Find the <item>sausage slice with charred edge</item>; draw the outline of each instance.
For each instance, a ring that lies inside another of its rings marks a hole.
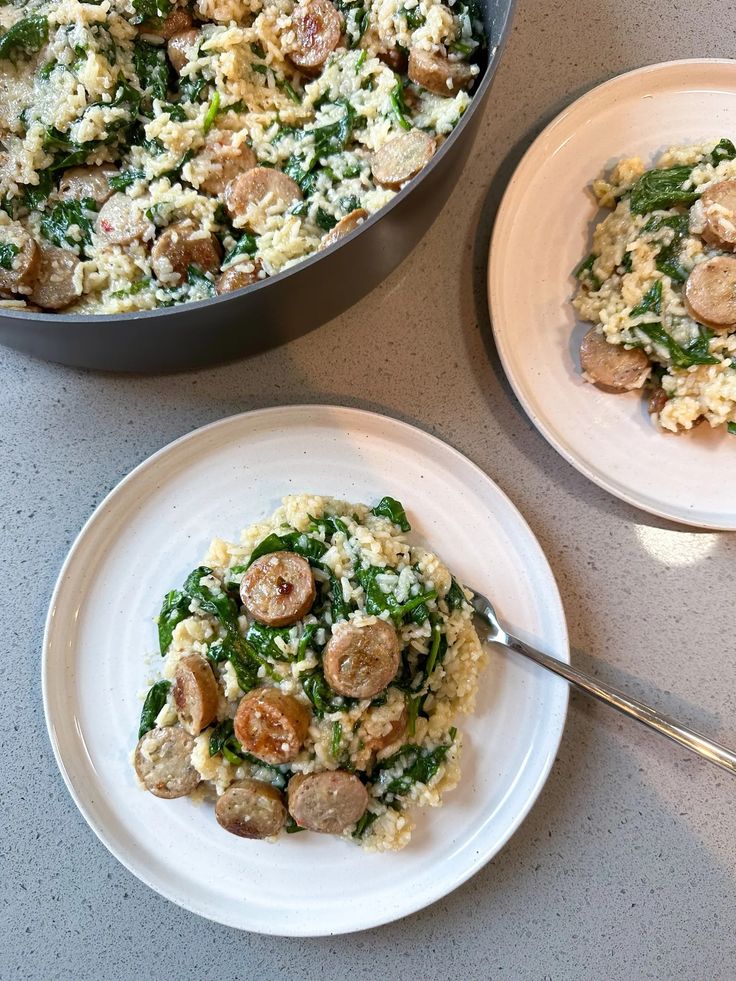
[[[288,788],[288,809],[298,826],[317,832],[339,834],[358,821],[368,806],[368,792],[357,776],[345,771],[337,770],[295,775],[290,781]]]
[[[187,29],[174,33],[169,37],[167,45],[167,51],[170,62],[176,71],[180,73],[187,64],[189,59],[190,54],[200,40],[200,31],[196,29]]]
[[[255,260],[251,263],[247,262],[240,262],[228,269],[219,276],[216,282],[216,293],[221,294],[238,290],[254,284],[261,281],[260,273],[262,268],[259,260]]]
[[[194,746],[194,740],[184,729],[178,726],[153,728],[139,740],[135,752],[135,768],[138,776],[148,791],[160,798],[171,799],[186,796],[194,790],[201,780],[200,775],[191,762],[191,756]]]
[[[715,330],[733,329],[736,324],[736,256],[717,256],[695,266],[689,276],[684,291],[685,306],[693,319]]]
[[[286,174],[273,168],[255,167],[237,177],[228,184],[224,193],[225,204],[232,218],[244,217],[250,205],[264,200],[269,193],[286,205],[302,200],[303,196],[298,184]]]
[[[41,260],[41,252],[34,238],[16,222],[9,228],[15,233],[7,244],[13,244],[18,250],[17,254],[11,257],[9,270],[0,266],[0,290],[14,292],[28,292],[38,273]]]
[[[153,236],[154,226],[133,200],[121,192],[117,192],[103,206],[99,213],[95,227],[97,235],[105,242],[111,244],[126,245],[138,240],[144,240]]]
[[[189,11],[182,9],[175,9],[160,23],[147,21],[138,26],[138,33],[162,38],[167,41],[177,34],[185,32],[192,28],[193,21]]]
[[[297,45],[289,54],[289,58],[298,69],[308,75],[317,74],[330,54],[338,45],[342,30],[342,19],[337,9],[329,0],[303,0],[294,9],[292,16],[292,23]]]
[[[79,293],[74,281],[76,271],[80,261],[76,253],[43,242],[39,247],[40,260],[36,275],[36,281],[29,295],[31,301],[46,309],[55,310],[62,309],[70,304],[78,297]]]
[[[307,560],[295,553],[283,551],[267,554],[253,562],[241,580],[240,595],[247,612],[255,619],[269,626],[279,627],[291,625],[299,620],[309,612],[316,598],[316,590],[311,568]]]
[[[379,619],[374,622],[361,625],[345,622],[335,625],[323,655],[323,667],[326,681],[334,691],[344,696],[362,699],[371,698],[386,688],[396,675],[400,660],[399,640],[393,625]]]
[[[368,212],[364,209],[358,208],[343,217],[323,238],[320,245],[320,249],[324,249],[334,244],[354,230],[368,217]]]
[[[276,765],[286,763],[294,759],[300,751],[308,731],[311,715],[309,709],[295,698],[275,688],[257,688],[245,695],[239,704],[234,721],[234,732],[243,749],[269,764]]]
[[[409,54],[407,74],[412,81],[433,93],[444,96],[454,96],[459,91],[470,87],[475,77],[470,65],[464,62],[458,62],[450,61],[447,57],[420,49],[412,48]]]
[[[173,698],[181,725],[190,734],[196,736],[216,718],[219,697],[218,686],[210,666],[200,655],[194,654],[182,658],[177,665],[172,691]]]
[[[65,200],[80,200],[86,198],[94,200],[99,207],[105,204],[112,196],[114,192],[109,183],[109,179],[120,171],[114,164],[103,164],[98,166],[86,166],[74,167],[64,171],[59,184],[59,194]]]
[[[730,251],[736,250],[736,180],[732,179],[720,182],[709,187],[701,194],[700,201],[703,211],[705,226],[701,234],[703,239],[709,244]]]
[[[257,159],[251,147],[244,141],[235,145],[233,141],[235,134],[229,131],[212,131],[207,136],[204,147],[200,152],[197,159],[206,162],[208,172],[206,178],[200,182],[199,189],[208,194],[218,196],[224,193],[229,183],[242,173],[249,171],[257,166]]]
[[[651,373],[650,361],[641,349],[627,349],[620,345],[609,344],[594,328],[586,333],[581,343],[580,352],[581,368],[592,382],[609,391],[617,393],[641,388]]]
[[[240,837],[251,839],[262,839],[272,837],[278,834],[284,826],[287,814],[283,796],[277,789],[269,784],[254,780],[247,779],[231,784],[217,801],[215,809],[215,815],[218,822],[225,830]]]
[[[371,170],[376,181],[384,186],[396,189],[420,172],[436,152],[436,141],[422,130],[414,129],[392,139],[371,155]]]
[[[220,243],[213,234],[204,235],[191,219],[184,219],[169,226],[159,235],[151,251],[151,264],[155,275],[160,279],[164,278],[174,272],[180,280],[185,280],[190,266],[194,266],[205,272],[216,273],[219,269],[222,253]]]

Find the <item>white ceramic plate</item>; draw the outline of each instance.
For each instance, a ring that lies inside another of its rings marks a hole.
[[[578,356],[579,342],[589,326],[577,321],[570,301],[576,285],[571,273],[590,250],[592,227],[601,218],[589,190],[590,182],[623,156],[639,155],[648,163],[669,146],[723,137],[736,138],[736,61],[696,60],[655,65],[617,77],[586,94],[557,117],[536,140],[519,165],[505,195],[496,220],[489,261],[489,296],[496,344],[508,378],[530,419],[556,450],[589,479],[633,505],[671,520],[717,529],[736,529],[736,437],[703,425],[685,435],[662,435],[653,427],[640,394],[607,395],[581,379]]]
[[[484,677],[475,718],[458,722],[466,736],[462,781],[441,809],[422,811],[410,846],[401,853],[373,855],[331,837],[308,834],[281,837],[277,845],[239,839],[220,830],[211,808],[185,799],[164,802],[137,788],[130,761],[141,705],[139,694],[148,684],[147,654],[157,663],[154,619],[165,591],[177,586],[200,561],[213,535],[237,538],[242,527],[270,513],[286,493],[311,492],[370,502],[388,493],[404,501],[413,525],[413,539],[430,543],[460,577],[495,598],[500,612],[529,640],[560,657],[568,658],[565,620],[553,576],[536,540],[516,509],[486,475],[457,452],[427,434],[386,417],[345,408],[305,406],[256,411],[214,423],[171,444],[137,467],[100,505],[78,537],[61,572],[49,611],[44,646],[43,685],[47,722],[57,760],[75,802],[98,837],[127,868],[162,895],[201,915],[246,930],[285,935],[319,935],[359,930],[396,919],[429,904],[465,881],[497,852],[521,822],[542,787],[556,753],[566,714],[566,684],[529,664],[496,653]]]

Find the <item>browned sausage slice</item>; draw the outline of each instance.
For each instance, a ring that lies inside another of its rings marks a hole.
[[[378,52],[378,58],[395,72],[402,75],[406,73],[408,65],[407,53],[396,46]]]
[[[15,222],[4,228],[3,243],[17,249],[17,253],[10,258],[10,269],[0,268],[0,290],[6,291],[27,291],[32,284],[38,272],[41,258],[41,252],[34,238],[18,223]]]
[[[374,178],[384,186],[396,189],[420,172],[436,151],[436,141],[422,130],[414,129],[392,139],[374,153],[371,158],[371,168]]]
[[[239,175],[257,166],[257,159],[251,147],[244,141],[234,145],[234,133],[219,130],[209,132],[204,146],[198,156],[198,161],[203,161],[207,168],[207,175],[198,188],[208,194],[218,196],[224,193],[229,182],[233,180]]]
[[[323,238],[320,245],[320,249],[324,249],[334,244],[354,230],[368,217],[368,212],[364,209],[360,208],[354,210],[342,218],[337,223]]]
[[[260,273],[262,268],[259,260],[251,262],[241,262],[222,273],[216,281],[216,292],[221,294],[238,290],[254,284],[261,281]]]
[[[731,251],[736,250],[736,179],[719,182],[706,189],[701,196],[700,200],[703,210],[705,225],[702,235],[703,239],[710,244]]]
[[[75,273],[80,261],[76,254],[68,250],[44,243],[40,247],[40,261],[37,272],[37,279],[29,296],[33,302],[46,309],[57,310],[68,306],[78,297],[79,292],[74,282]]]
[[[98,236],[102,239],[103,243],[126,245],[138,240],[144,240],[152,237],[154,230],[154,225],[145,215],[134,201],[123,193],[119,192],[115,194],[104,204],[99,213],[95,227]]]
[[[263,839],[277,835],[284,826],[287,813],[282,794],[273,786],[259,781],[246,779],[232,784],[217,801],[215,811],[217,821],[227,831],[240,837],[251,839]]]
[[[399,739],[405,732],[408,720],[408,713],[405,705],[399,717],[391,722],[390,725],[385,732],[379,735],[372,735],[366,731],[362,737],[365,746],[370,750],[377,752],[391,745]]]
[[[693,319],[716,330],[732,329],[736,322],[736,256],[717,256],[695,266],[689,276],[684,291],[685,305]]]
[[[148,21],[138,26],[138,30],[139,34],[150,35],[168,40],[177,34],[187,31],[192,28],[193,21],[191,16],[187,10],[179,8],[174,10],[160,23]]]
[[[292,696],[284,693],[276,688],[258,688],[246,694],[239,704],[234,721],[234,732],[243,749],[267,763],[277,765],[291,761],[298,755],[308,731],[310,720],[310,710]]]
[[[250,566],[241,580],[240,591],[242,601],[248,613],[255,619],[269,626],[279,627],[293,624],[306,615],[313,605],[316,595],[315,583],[310,566],[306,559],[292,552],[276,552],[260,557]]]
[[[200,32],[195,29],[187,29],[173,34],[168,40],[167,47],[167,51],[170,62],[176,71],[180,73],[187,64],[190,58],[194,53],[196,47],[200,39]]]
[[[649,413],[653,415],[657,415],[662,411],[668,400],[668,396],[664,389],[659,386],[652,394],[649,399],[648,406]]]
[[[288,806],[291,814],[298,825],[313,831],[335,834],[339,834],[358,821],[365,811],[368,804],[368,792],[358,777],[345,771],[337,770],[295,775],[290,781],[288,788]]]
[[[185,796],[192,792],[200,782],[201,776],[191,763],[191,756],[194,746],[193,738],[178,725],[152,729],[139,740],[135,753],[135,768],[139,778],[149,792],[160,798],[172,799]]]
[[[60,196],[65,200],[80,200],[84,198],[91,198],[100,206],[110,199],[114,193],[109,183],[110,178],[119,172],[117,167],[111,164],[103,164],[98,166],[78,167],[70,168],[63,173],[59,186]]]
[[[295,7],[292,16],[292,23],[297,46],[288,54],[294,65],[306,74],[316,73],[322,66],[329,55],[338,45],[342,29],[342,19],[334,5],[328,0],[304,0]]]
[[[181,724],[190,735],[197,735],[216,718],[218,703],[218,686],[211,668],[201,656],[195,654],[184,657],[178,662],[172,690],[173,698]]]
[[[339,694],[360,699],[371,698],[387,687],[396,674],[399,666],[400,654],[399,640],[394,627],[385,621],[379,619],[374,622],[358,626],[348,621],[334,626],[332,635],[324,651],[323,664],[325,678],[332,689]]]
[[[272,168],[256,167],[237,177],[228,184],[224,194],[225,204],[232,218],[245,216],[249,205],[263,201],[269,193],[276,199],[282,201],[285,206],[303,199],[302,190],[287,174]]]
[[[612,392],[622,392],[641,388],[649,376],[651,371],[649,360],[644,352],[638,348],[628,350],[621,345],[610,344],[593,327],[583,338],[580,349],[581,368],[592,382]]]
[[[185,280],[190,266],[194,266],[205,272],[218,272],[222,253],[220,243],[215,236],[209,233],[204,234],[191,219],[184,219],[169,226],[159,235],[151,251],[151,262],[153,271],[157,278],[165,280],[174,273],[178,280]]]
[[[459,91],[470,87],[475,76],[470,65],[464,62],[454,62],[441,55],[416,48],[410,51],[408,63],[408,76],[413,82],[434,93],[444,96],[453,96]]]

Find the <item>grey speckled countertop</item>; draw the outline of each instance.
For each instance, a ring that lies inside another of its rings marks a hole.
[[[42,626],[53,582],[70,543],[96,504],[138,461],[174,438],[214,419],[249,408],[299,401],[339,402],[383,411],[415,423],[449,441],[487,471],[525,514],[554,567],[565,605],[576,662],[730,743],[736,743],[736,674],[732,622],[736,536],[687,532],[638,512],[589,483],[555,454],[531,426],[510,392],[491,346],[483,285],[488,237],[501,189],[530,140],[558,110],[589,87],[624,70],[665,59],[734,55],[736,34],[732,5],[714,0],[693,4],[632,0],[522,0],[471,161],[443,213],[414,254],[375,292],[342,317],[288,347],[211,371],[161,378],[116,377],[78,372],[1,351],[3,636],[0,682],[5,721],[0,762],[0,975],[4,979],[292,978],[561,979],[733,979],[736,972],[736,814],[733,779],[613,713],[575,696],[553,773],[530,816],[497,858],[457,892],[416,916],[370,933],[315,941],[270,939],[213,925],[170,904],[136,880],[108,854],[77,813],[53,761],[44,723],[38,676]]]

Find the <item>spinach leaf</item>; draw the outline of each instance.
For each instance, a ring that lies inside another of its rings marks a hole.
[[[337,219],[328,212],[318,207],[315,218],[316,224],[325,231],[330,231],[337,223]]]
[[[164,48],[149,43],[138,38],[134,45],[133,60],[135,69],[141,88],[153,98],[165,101],[171,82],[170,65]]]
[[[326,681],[321,668],[317,668],[301,675],[300,680],[303,689],[307,697],[313,706],[316,717],[320,719],[327,713],[345,710],[355,704],[356,700],[338,695],[330,688]]]
[[[373,771],[373,776],[378,775],[378,781],[373,787],[378,789],[378,798],[385,799],[406,795],[416,783],[427,785],[438,772],[450,749],[457,730],[450,729],[450,743],[437,746],[433,751],[410,743],[403,746],[396,753],[380,762]],[[385,782],[381,780],[381,773],[401,767],[402,773]]]
[[[172,6],[171,0],[132,0],[132,5],[136,13],[131,22],[135,24],[150,20],[163,20],[171,12]]]
[[[194,103],[198,101],[200,96],[206,85],[205,79],[198,75],[194,74],[180,78],[179,89],[180,95],[182,100],[187,102]]]
[[[693,190],[683,190],[682,186],[690,176],[692,168],[688,166],[679,166],[670,168],[646,171],[631,190],[630,207],[633,214],[645,214],[652,211],[669,208],[676,204],[692,204],[698,197],[700,192]]]
[[[159,647],[161,655],[165,655],[172,641],[175,627],[183,620],[190,616],[189,606],[191,601],[187,594],[178,590],[173,590],[166,594],[157,622],[158,626]]]
[[[203,129],[205,134],[208,133],[215,121],[220,109],[220,104],[221,100],[219,92],[216,90],[209,106],[203,122]]]
[[[661,245],[656,258],[656,266],[658,270],[669,276],[673,281],[684,283],[688,277],[688,273],[681,264],[680,259],[683,239],[689,234],[689,219],[687,214],[680,214],[666,217],[653,215],[643,228],[643,232],[655,232],[663,228],[673,229],[672,239],[669,245]]]
[[[353,126],[355,119],[355,112],[351,104],[345,99],[339,99],[334,103],[344,108],[344,114],[341,119],[333,123],[307,131],[313,135],[316,155],[320,158],[329,156],[345,149],[352,133]]]
[[[293,818],[291,814],[287,813],[286,822],[284,826],[284,829],[287,834],[292,834],[302,832],[306,830],[306,828],[300,827]]]
[[[581,283],[586,285],[591,291],[595,292],[600,289],[601,284],[598,278],[594,275],[592,271],[597,256],[592,253],[578,265],[574,271],[574,275]]]
[[[290,632],[289,628],[274,628],[255,622],[250,625],[246,634],[246,639],[263,658],[279,661],[289,661],[293,659],[281,649],[275,641],[279,637],[287,642]]]
[[[12,243],[0,243],[0,267],[6,270],[11,270],[12,268],[14,259],[18,255],[20,250],[18,246]]]
[[[411,530],[404,508],[400,502],[386,495],[372,510],[371,513],[377,516],[381,516],[388,517],[394,524],[398,525],[402,532],[407,532]]]
[[[433,589],[412,597],[403,604],[399,604],[393,593],[384,593],[377,581],[378,577],[391,571],[387,568],[372,566],[368,566],[356,570],[355,577],[363,588],[365,596],[365,603],[367,612],[372,615],[379,615],[388,610],[395,621],[400,622],[407,616],[437,597],[437,592]]]
[[[727,425],[727,432],[732,435],[736,435],[736,422],[728,422]]]
[[[355,830],[353,832],[352,837],[357,839],[362,838],[367,831],[379,816],[377,813],[366,810],[356,824]]]
[[[91,245],[91,238],[97,209],[97,205],[94,199],[85,198],[80,200],[63,201],[54,206],[53,210],[41,219],[41,233],[47,239],[60,247],[78,246],[84,250]],[[76,226],[81,234],[76,238],[70,235],[70,229]]]
[[[0,38],[0,59],[6,59],[13,53],[20,51],[31,54],[40,50],[48,39],[49,33],[48,19],[44,16],[36,15],[20,20],[5,32]]]
[[[714,149],[711,154],[711,164],[716,165],[725,160],[731,160],[736,159],[736,147],[733,142],[727,139],[722,139]]]
[[[337,516],[326,515],[318,519],[311,517],[311,523],[309,527],[309,531],[324,534],[325,538],[330,538],[339,532],[349,538],[349,530],[346,524]]]
[[[292,551],[311,561],[318,562],[327,550],[327,546],[322,542],[316,539],[310,538],[307,534],[296,531],[292,531],[282,535],[271,534],[261,541],[250,555],[246,568],[251,565],[254,561],[264,555],[279,551]]]
[[[451,581],[451,586],[446,595],[445,596],[445,600],[450,611],[453,611],[461,607],[466,601],[463,589],[453,577]]]
[[[145,179],[145,171],[138,169],[129,170],[121,172],[108,178],[109,185],[113,190],[122,191],[131,186],[137,181]]]
[[[397,81],[391,91],[390,96],[390,103],[394,114],[400,126],[405,130],[411,130],[411,124],[407,118],[408,110],[403,94],[403,83],[400,77],[396,76]]]
[[[630,317],[635,317],[650,313],[660,315],[662,311],[662,280],[657,280],[647,292],[640,303],[631,310]]]
[[[242,255],[254,255],[257,250],[257,240],[251,233],[244,232],[238,242],[226,253],[221,265],[225,267],[236,258]]]
[[[314,646],[313,643],[316,632],[319,630],[321,625],[318,623],[313,623],[306,626],[298,644],[296,660],[299,661],[304,659],[307,650],[310,646]]]
[[[639,324],[637,329],[643,331],[651,341],[666,350],[674,367],[683,368],[701,364],[719,364],[718,358],[710,355],[709,342],[713,335],[707,328],[697,324],[698,333],[694,340],[685,347],[680,346],[664,329],[662,325],[658,323],[651,324]]]
[[[215,285],[209,277],[196,265],[190,264],[187,270],[187,284],[190,286],[202,286],[211,297],[215,294]]]
[[[333,624],[339,621],[348,619],[350,609],[349,605],[345,599],[341,581],[326,567],[321,567],[327,572],[329,576],[331,607],[331,619]]]
[[[48,197],[54,186],[53,175],[50,170],[44,170],[39,173],[39,181],[37,185],[26,185],[23,195],[23,203],[28,210],[33,211],[38,210],[40,206]]]
[[[332,725],[331,733],[330,752],[334,760],[338,758],[342,741],[342,724],[338,721],[334,721]]]
[[[157,717],[166,703],[168,692],[171,686],[171,682],[167,680],[160,680],[153,685],[149,691],[144,702],[141,714],[138,735],[139,740],[148,732],[155,727]]]

